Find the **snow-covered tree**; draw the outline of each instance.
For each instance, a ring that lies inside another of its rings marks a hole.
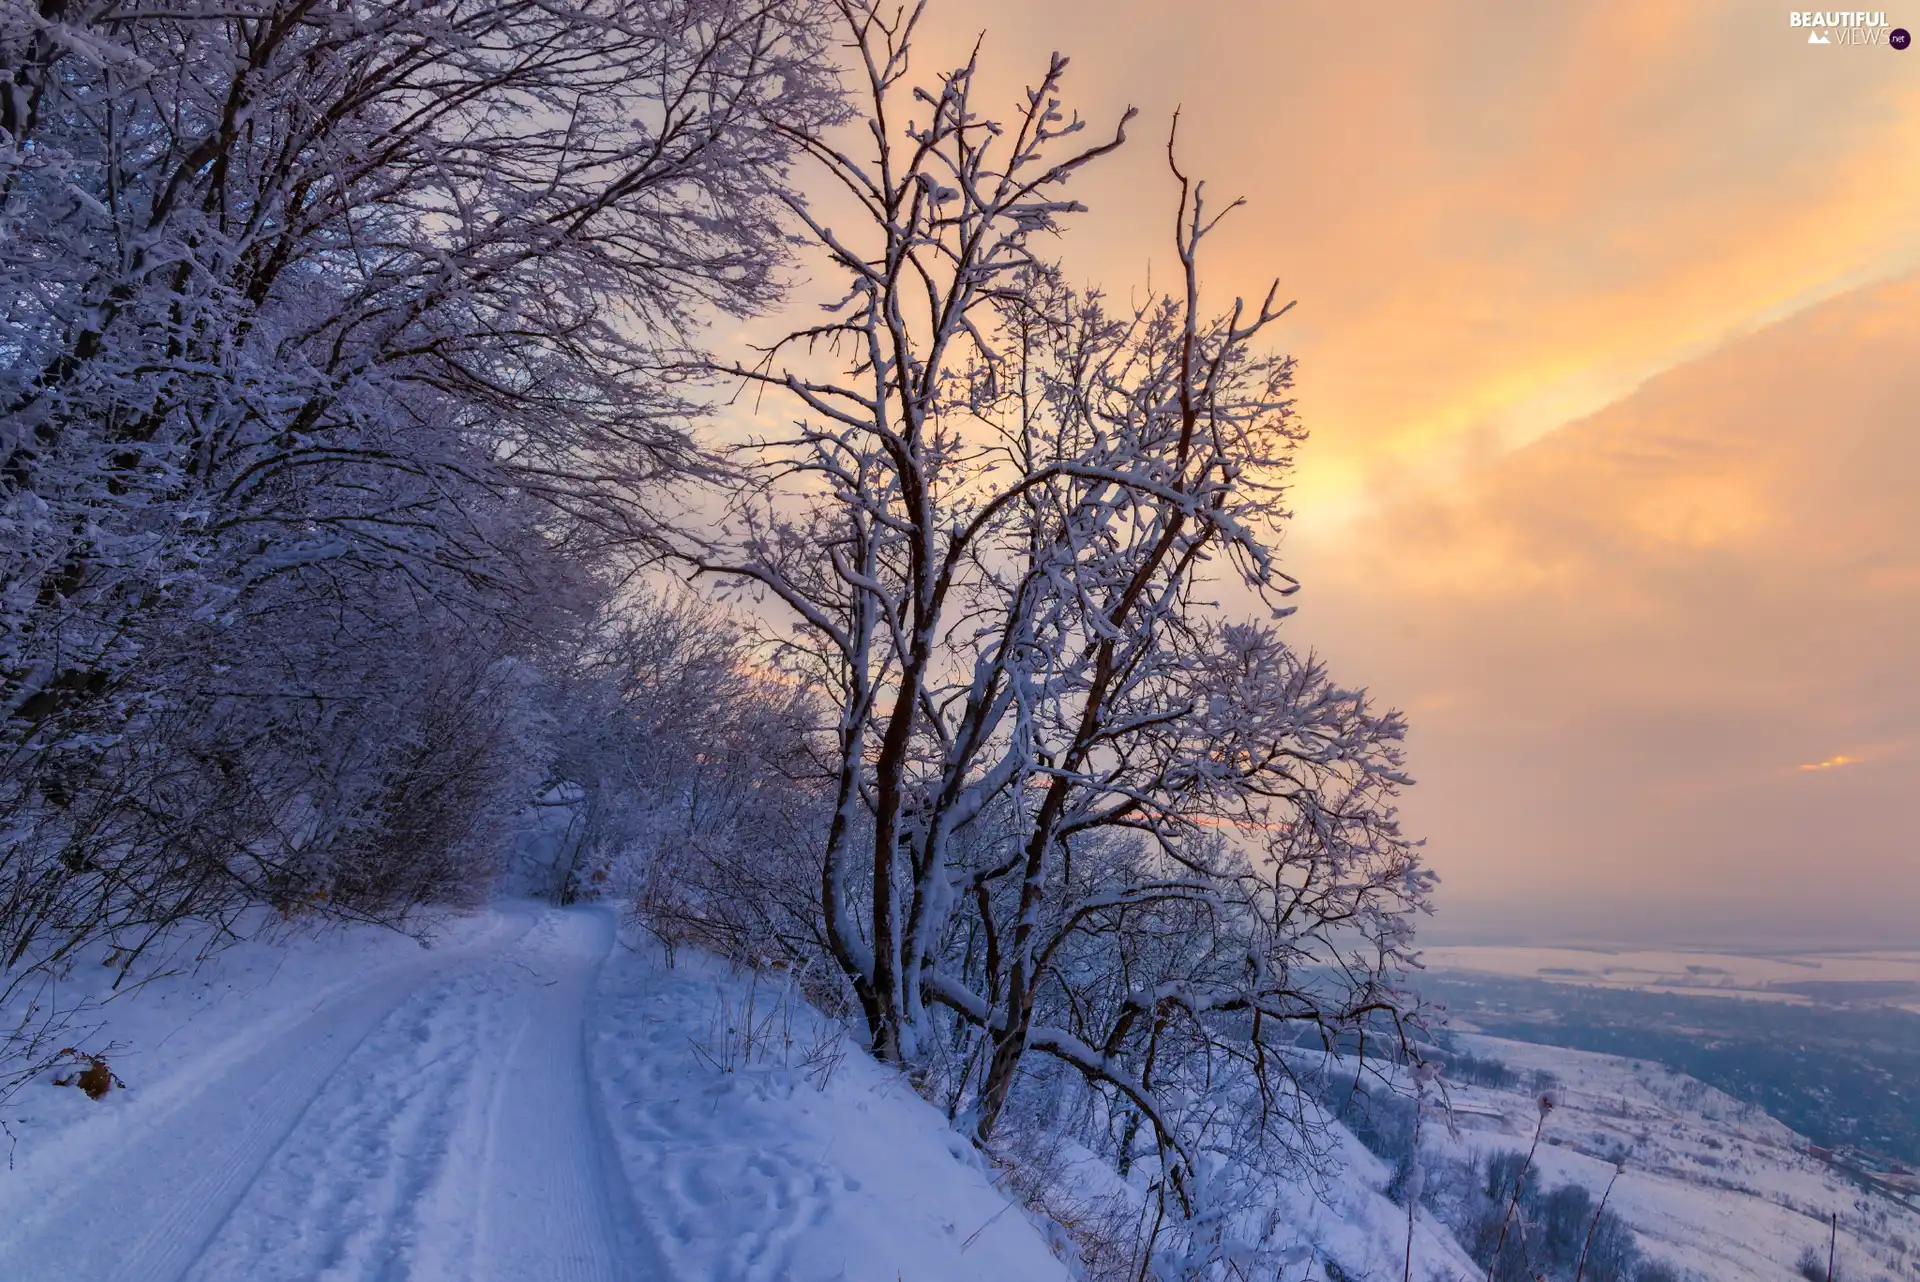
[[[743,633],[710,606],[684,596],[642,595],[622,602],[616,616],[592,631],[554,681],[548,777],[539,790],[562,820],[546,886],[561,899],[600,889],[635,905],[651,929],[670,942],[685,938],[737,960],[750,961],[769,950],[812,952],[818,895],[792,875],[823,832],[815,771],[806,757],[806,734],[820,714],[807,692],[755,668]]]
[[[863,1011],[876,1055],[926,1073],[957,1043],[975,1137],[989,1141],[1028,1056],[1038,1051],[1074,1068],[1149,1135],[1174,1209],[1197,1224],[1202,1148],[1222,1134],[1212,1117],[1255,1118],[1253,1140],[1285,1137],[1297,1047],[1394,1031],[1408,999],[1396,984],[1432,880],[1394,819],[1404,725],[1286,644],[1276,624],[1295,585],[1275,563],[1287,475],[1302,435],[1287,395],[1293,366],[1260,346],[1284,308],[1276,295],[1211,316],[1200,302],[1199,252],[1218,220],[1177,167],[1179,292],[1131,309],[1065,286],[1036,246],[1078,208],[1063,190],[1076,171],[1123,143],[1125,127],[1090,145],[1058,101],[1066,60],[1057,56],[1008,121],[980,110],[972,61],[924,87],[907,79],[914,14],[838,2],[869,128],[853,142],[797,126],[789,131],[851,212],[833,220],[793,203],[821,266],[843,285],[828,314],[728,372],[792,402],[792,427],[743,446],[728,526],[684,554],[705,573],[759,595],[786,621],[767,632],[781,663],[830,697],[839,716],[826,755],[835,808],[820,864],[823,934]]]
[[[759,309],[777,294],[788,128],[816,128],[840,111],[812,0],[163,0],[41,0],[0,5],[0,950],[9,978],[97,939],[267,896],[389,911],[443,890],[487,812],[481,777],[513,760],[499,749],[531,663],[597,606],[633,551],[658,540],[663,482],[701,464],[687,437],[683,350],[702,316]]]

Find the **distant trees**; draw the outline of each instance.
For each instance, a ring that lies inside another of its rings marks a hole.
[[[1434,1153],[1424,1155],[1419,1201],[1441,1221],[1495,1282],[1655,1282],[1664,1282],[1674,1276],[1667,1266],[1643,1256],[1632,1231],[1613,1210],[1598,1204],[1589,1189],[1577,1183],[1548,1184],[1522,1151],[1496,1151],[1462,1160]],[[1362,1136],[1398,1136],[1399,1131],[1361,1130]],[[1392,1117],[1392,1101],[1375,1099],[1365,1107],[1377,1110],[1385,1103]],[[1374,1150],[1393,1161],[1395,1152]]]
[[[1449,1082],[1510,1090],[1520,1086],[1521,1078],[1519,1073],[1500,1061],[1460,1051],[1448,1051],[1444,1057],[1444,1072]],[[1548,1080],[1535,1084],[1538,1090],[1551,1089],[1552,1081]]]
[[[752,650],[737,626],[689,597],[646,594],[623,602],[618,617],[592,633],[553,682],[546,777],[539,789],[567,815],[550,890],[561,902],[596,891],[620,897],[636,907],[649,928],[671,944],[689,942],[745,963],[770,955],[801,956],[819,954],[817,877],[809,876],[825,826],[825,807],[806,746],[822,712],[808,691],[756,669]]]
[[[0,967],[0,1000],[103,936],[130,958],[181,918],[224,918],[256,902],[386,917],[484,881],[502,814],[519,804],[538,669],[595,619],[632,550],[658,538],[661,483],[700,465],[672,362],[704,313],[753,311],[775,297],[788,128],[829,120],[839,108],[810,0],[578,0],[248,0],[212,7],[188,0],[45,0],[0,8]]]
[[[1293,585],[1274,560],[1298,426],[1288,396],[1292,364],[1261,349],[1278,297],[1210,316],[1201,304],[1199,254],[1218,217],[1179,175],[1176,293],[1132,308],[1066,285],[1037,249],[1074,209],[1064,184],[1124,140],[1121,129],[1090,144],[1058,101],[1066,60],[1056,57],[1009,121],[982,114],[972,62],[921,86],[907,78],[914,19],[844,0],[836,6],[868,128],[842,137],[798,126],[787,132],[845,206],[833,221],[796,201],[795,214],[840,296],[823,317],[726,373],[789,399],[793,425],[739,450],[726,523],[681,550],[698,571],[761,595],[784,624],[763,633],[781,667],[831,701],[837,721],[819,751],[833,801],[818,877],[824,941],[855,997],[877,1056],[964,1090],[969,1129],[988,1142],[1033,1051],[1082,1074],[1125,1133],[1122,1162],[1143,1142],[1174,1220],[1200,1215],[1202,1154],[1215,1144],[1248,1154],[1289,1140],[1303,1120],[1293,1078],[1299,1043],[1395,1035],[1409,998],[1395,985],[1432,880],[1394,820],[1403,723],[1287,644],[1274,624]],[[1207,603],[1225,588],[1259,604],[1252,618]]]

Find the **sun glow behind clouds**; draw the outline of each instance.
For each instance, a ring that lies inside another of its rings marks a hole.
[[[1181,162],[1216,198],[1247,197],[1215,243],[1205,285],[1216,302],[1259,295],[1273,276],[1301,306],[1278,337],[1300,358],[1299,405],[1314,436],[1295,488],[1301,537],[1344,539],[1355,521],[1421,487],[1444,483],[1630,394],[1649,379],[1820,302],[1920,267],[1920,167],[1893,158],[1920,154],[1920,90],[1897,54],[1808,50],[1773,9],[1750,3],[1591,2],[1535,6],[1440,3],[1396,12],[1390,24],[1359,23],[1334,5],[1194,0],[1174,33],[1143,0],[981,0],[933,7],[953,51],[969,49],[981,28],[996,92],[1011,100],[1040,49],[1073,54],[1074,105],[1102,126],[1130,102],[1142,108],[1129,148],[1090,175],[1080,194],[1090,207],[1062,246],[1071,270],[1127,294],[1150,261],[1165,275],[1171,194],[1164,153],[1166,119],[1181,106]]]
[[[930,9],[943,43],[922,67],[963,59],[982,29],[993,97],[1011,103],[1051,48],[1074,56],[1071,102],[1099,129],[1130,103],[1142,108],[1130,146],[1077,188],[1089,208],[1061,244],[1071,275],[1134,295],[1149,263],[1164,284],[1173,191],[1165,166],[1166,120],[1181,105],[1180,159],[1217,199],[1248,198],[1216,241],[1204,284],[1216,304],[1262,293],[1272,276],[1299,305],[1276,339],[1299,358],[1298,403],[1308,430],[1285,561],[1305,582],[1294,636],[1321,648],[1339,676],[1413,711],[1410,821],[1443,877],[1440,926],[1487,905],[1529,918],[1636,921],[1663,905],[1681,922],[1741,895],[1740,921],[1879,921],[1920,930],[1920,778],[1900,740],[1920,718],[1910,639],[1920,633],[1920,428],[1920,60],[1920,53],[1812,47],[1758,0],[1578,0],[1546,6],[1437,1],[1374,23],[1334,4],[1193,0],[1173,25],[1147,0],[940,0]],[[1816,857],[1825,873],[1809,893],[1804,867]],[[1815,761],[1808,744],[1850,747]]]
[[[1600,936],[1631,926],[1652,938],[1711,918],[1717,934],[1752,938],[1789,923],[1798,937],[1913,939],[1920,892],[1920,794],[1911,735],[1920,713],[1911,639],[1920,633],[1920,520],[1913,478],[1920,473],[1920,275],[1839,297],[1670,372],[1592,418],[1497,459],[1451,490],[1401,502],[1338,548],[1314,549],[1300,621],[1330,656],[1394,701],[1415,706],[1409,822],[1427,836],[1453,902],[1473,907],[1482,930],[1501,917],[1554,924]],[[1809,889],[1805,871],[1813,859],[1825,873]]]

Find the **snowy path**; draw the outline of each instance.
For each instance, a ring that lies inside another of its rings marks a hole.
[[[592,1282],[799,1279],[1059,1279],[1064,1275],[1031,1226],[1006,1204],[938,1114],[857,1052],[818,1085],[759,1054],[723,1067],[703,1046],[740,983],[709,962],[669,970],[616,945],[611,913],[506,907],[457,946],[365,968],[344,983],[267,985],[227,1012],[226,1037],[98,1104],[48,1091],[77,1121],[46,1135],[16,1172],[0,1171],[0,1277],[9,1282],[307,1282]],[[785,1027],[819,1018],[798,1004],[779,1015]]]
[[[60,1154],[59,1168],[22,1172],[42,1193],[37,1205],[1,1204],[0,1270],[11,1282],[74,1277],[131,1282],[223,1282],[228,1279],[529,1278],[590,1282],[633,1276],[646,1255],[614,1209],[630,1207],[605,1143],[585,1068],[584,1016],[596,973],[613,940],[608,914],[526,911],[507,913],[488,935],[443,957],[431,955],[322,1003],[299,1021],[249,1031],[206,1056],[205,1074],[183,1073],[143,1104],[140,1121],[114,1145]]]

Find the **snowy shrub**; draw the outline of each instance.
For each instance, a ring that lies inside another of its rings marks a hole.
[[[1830,1282],[1829,1268],[1829,1253],[1826,1248],[1809,1245],[1803,1248],[1795,1262],[1795,1271],[1798,1276],[1811,1282]],[[1835,1259],[1831,1275],[1831,1282],[1843,1282],[1844,1274]]]
[[[1553,1282],[1593,1282],[1655,1282],[1670,1275],[1661,1264],[1643,1261],[1631,1229],[1611,1210],[1598,1206],[1590,1190],[1578,1184],[1542,1185],[1524,1153],[1502,1149],[1469,1162],[1426,1154],[1422,1201],[1497,1282],[1532,1282],[1543,1277]]]
[[[757,1073],[771,1086],[789,1093],[800,1081],[825,1092],[848,1049],[843,1028],[823,1016],[805,1000],[805,976],[789,966],[749,968],[742,983],[730,976],[717,982],[705,1037],[693,1045],[694,1053],[715,1070],[726,1075]]]

